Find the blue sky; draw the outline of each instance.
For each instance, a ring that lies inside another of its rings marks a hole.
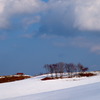
[[[0,75],[5,75],[14,74],[18,72],[21,72],[32,75],[39,73],[41,73],[45,70],[43,68],[44,64],[50,64],[60,62],[73,63],[78,64],[76,63],[81,63],[85,66],[90,68],[90,70],[100,70],[100,60],[99,62],[100,56],[100,4],[100,0],[1,0],[0,3]]]

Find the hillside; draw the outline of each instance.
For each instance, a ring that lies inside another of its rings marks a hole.
[[[25,96],[15,98],[5,99],[3,100],[99,100],[100,98],[100,82],[96,83],[94,83],[92,84],[79,86],[66,89],[59,90],[51,92],[47,92],[38,94],[36,94]]]
[[[6,83],[0,84],[0,100],[48,100],[46,99],[51,100],[83,100],[100,100],[97,98],[100,98],[100,74],[96,75],[98,76],[87,77],[75,78],[77,77],[72,78],[58,79],[55,80],[41,81],[41,78],[45,77],[45,75],[35,77],[28,79],[23,80],[9,83]]]

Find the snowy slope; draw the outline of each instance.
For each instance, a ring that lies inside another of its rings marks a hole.
[[[89,85],[79,86],[71,88],[64,89],[62,90],[58,90],[56,91],[43,93],[30,95],[16,98],[4,99],[5,100],[100,100],[100,82],[98,83],[94,83]]]
[[[94,95],[97,97],[100,97],[99,94],[100,96],[100,75],[96,76],[87,78],[86,77],[82,78],[78,78],[62,79],[55,80],[43,81],[39,80],[45,76],[41,76],[37,77],[24,80],[8,83],[0,84],[0,100],[4,99],[5,100],[33,100],[34,97],[34,100],[47,100],[46,97],[48,98],[52,98],[49,100],[66,100],[65,98],[72,98],[67,100],[73,100],[74,97],[75,99],[75,96],[78,96],[78,98],[82,96],[79,95],[85,96],[84,95],[85,92],[85,95],[89,95],[86,97],[90,97],[90,95],[94,97]],[[91,100],[89,99],[78,99],[81,100]],[[95,92],[95,93],[93,96],[94,90]],[[52,97],[53,95],[55,98],[55,99]],[[73,94],[74,96],[70,96]],[[95,99],[90,99],[93,100]],[[65,93],[65,97],[64,95]],[[59,96],[60,94],[60,98]],[[96,100],[98,100],[97,98]],[[65,90],[62,90],[63,89]],[[55,92],[52,92],[53,91]],[[30,96],[27,96],[28,95]],[[12,98],[14,99],[11,99]],[[44,99],[41,99],[42,98]]]

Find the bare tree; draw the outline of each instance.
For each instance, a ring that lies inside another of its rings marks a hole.
[[[69,64],[66,63],[65,65],[65,69],[68,74],[69,77],[70,75],[70,69]]]
[[[48,64],[44,65],[45,70],[46,68],[47,73],[49,73],[53,79],[55,77],[56,78],[60,77],[61,79],[63,77],[63,73],[66,71],[67,72],[69,77],[71,77],[77,73],[74,72],[78,72],[78,74],[82,73],[88,70],[88,68],[83,66],[83,65],[79,63],[78,65],[77,63],[77,67],[75,64],[71,63],[67,64],[68,63],[58,62],[60,63],[52,64]],[[52,75],[55,74],[54,76]],[[58,74],[59,74],[59,75],[58,76]]]
[[[59,69],[58,68],[57,64],[52,64],[55,75],[56,78],[58,78]]]
[[[50,65],[46,64],[45,63],[44,67],[48,75],[50,71],[49,72],[49,67],[48,66]]]
[[[87,71],[88,69],[88,68],[83,66],[83,65],[79,63],[77,66],[77,71],[81,73],[83,73]]]
[[[69,64],[70,70],[70,77],[74,76],[73,75],[73,72],[76,72],[76,66],[72,63]]]
[[[52,79],[53,77],[54,69],[52,65],[53,64],[49,65],[50,72]]]
[[[45,70],[46,68],[47,73],[49,73],[53,79],[53,75],[54,69],[51,63],[49,66],[47,63],[46,65],[44,65]]]
[[[60,74],[60,78],[64,77],[63,76],[64,71],[65,63],[61,62],[57,64],[58,70],[60,71],[58,71]]]
[[[68,64],[65,64],[65,69],[68,74],[69,77],[72,77],[74,71],[75,73],[76,71],[76,66],[72,63]]]

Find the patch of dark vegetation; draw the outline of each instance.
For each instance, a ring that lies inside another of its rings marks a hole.
[[[21,80],[26,79],[31,77],[32,76],[20,75],[13,75],[9,76],[1,76],[0,79],[0,83],[11,82]]]
[[[79,73],[75,75],[71,76],[61,77],[46,77],[40,80],[44,81],[48,80],[61,79],[67,78],[80,77],[89,77],[97,75],[97,74],[91,72],[88,72],[84,73]]]
[[[97,75],[96,74],[88,72],[89,73],[79,73],[79,75],[77,76],[82,77],[89,77]]]
[[[51,77],[50,77],[46,77],[40,80],[51,80],[56,79]]]
[[[63,79],[60,77],[46,77],[40,80],[46,81],[44,80],[50,80],[59,79]]]

